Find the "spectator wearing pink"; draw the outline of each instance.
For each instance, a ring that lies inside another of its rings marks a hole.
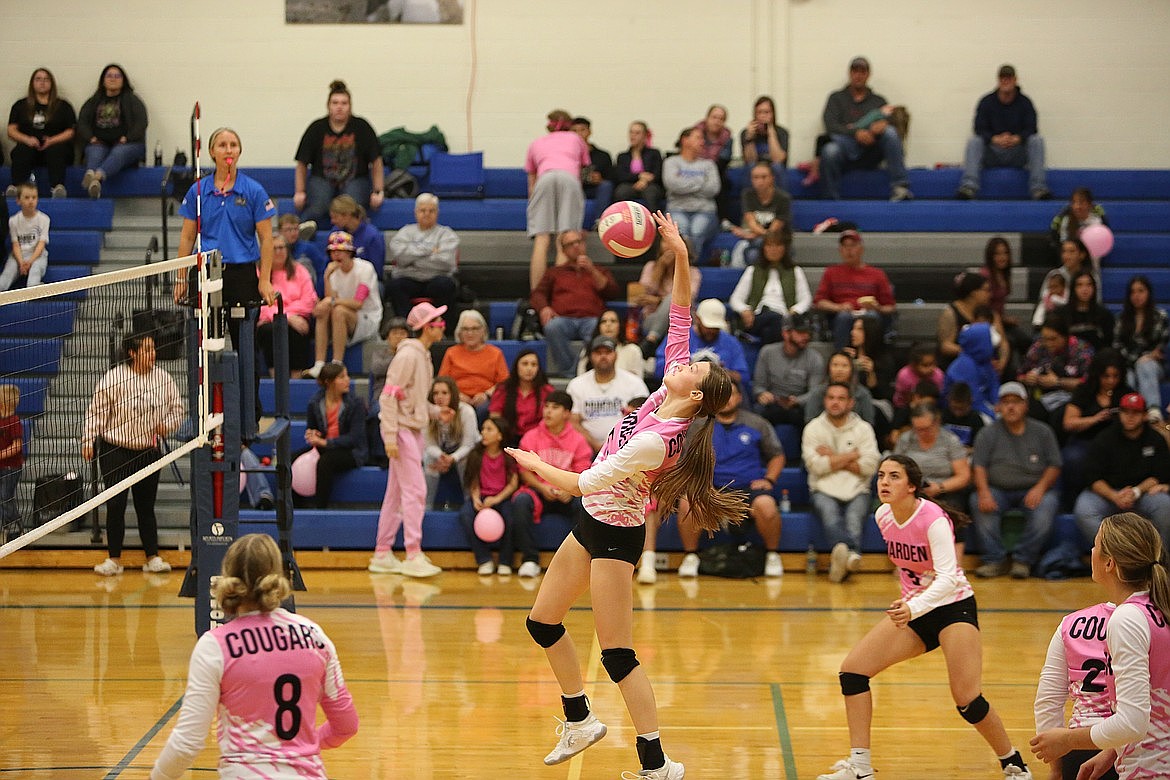
[[[377,573],[395,573],[413,577],[428,577],[440,573],[441,569],[432,563],[421,550],[422,526],[427,491],[423,467],[424,440],[422,430],[432,416],[448,423],[455,418],[455,409],[434,407],[428,400],[434,376],[430,347],[443,338],[446,322],[441,318],[446,309],[423,301],[412,308],[407,318],[407,327],[419,333],[417,338],[406,339],[399,345],[387,371],[385,384],[379,400],[381,432],[389,464],[387,484],[378,522],[375,553],[368,566],[369,571]],[[399,561],[391,550],[400,526],[404,528],[406,561]]]
[[[548,113],[548,134],[533,141],[527,151],[525,165],[528,181],[527,234],[533,241],[530,269],[530,289],[535,288],[547,269],[547,257],[553,234],[571,230],[580,230],[583,224],[585,200],[580,171],[591,164],[588,146],[582,138],[571,130],[571,115],[560,109]]]
[[[883,270],[864,263],[864,248],[860,233],[854,229],[845,229],[839,236],[839,251],[842,261],[839,265],[826,267],[814,298],[814,308],[831,316],[835,349],[841,349],[849,343],[854,318],[858,316],[874,316],[882,318],[884,331],[888,329],[896,307],[891,284]]]
[[[917,344],[911,348],[907,364],[898,371],[895,378],[893,404],[896,409],[907,406],[919,382],[925,380],[934,383],[941,392],[944,381],[944,372],[938,367],[935,353],[929,346]]]
[[[300,378],[303,371],[311,365],[309,345],[310,318],[318,299],[311,274],[299,263],[289,257],[289,248],[284,236],[276,230],[273,234],[273,254],[271,282],[275,293],[280,294],[288,323],[288,362],[291,378]],[[274,375],[273,318],[278,310],[276,306],[263,305],[259,312],[257,342],[264,355],[270,377]]]

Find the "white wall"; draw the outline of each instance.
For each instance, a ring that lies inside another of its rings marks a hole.
[[[596,144],[615,152],[625,148],[625,126],[633,118],[649,121],[659,147],[671,147],[680,128],[699,119],[712,101],[728,105],[731,125],[743,127],[757,93],[774,95],[782,123],[791,130],[793,160],[810,157],[826,94],[844,84],[848,59],[862,53],[873,62],[872,87],[892,101],[907,104],[913,116],[908,161],[918,167],[959,160],[977,98],[994,87],[996,67],[1004,61],[1016,65],[1024,91],[1036,101],[1052,167],[1166,167],[1170,158],[1170,60],[1164,48],[1170,29],[1170,2],[1152,0],[985,0],[977,5],[949,0],[573,0],[468,0],[464,26],[285,26],[282,0],[119,0],[111,5],[78,0],[41,0],[31,12],[14,13],[16,0],[4,0],[0,33],[0,105],[23,96],[32,69],[43,64],[55,72],[64,95],[79,109],[107,61],[122,63],[151,112],[148,146],[164,141],[167,160],[186,139],[188,114],[195,98],[204,106],[204,138],[215,125],[237,127],[245,143],[244,164],[288,165],[306,123],[324,113],[327,84],[337,76],[349,82],[357,111],[381,132],[398,125],[419,130],[438,123],[454,150],[483,149],[490,166],[520,166],[527,143],[543,130],[545,112],[557,106],[592,118]]]

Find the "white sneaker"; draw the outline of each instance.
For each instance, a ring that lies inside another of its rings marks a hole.
[[[557,719],[560,724],[557,728],[556,732],[559,738],[556,747],[543,759],[546,765],[555,765],[563,762],[592,745],[604,737],[608,731],[606,725],[596,718],[594,714],[590,713],[585,720],[574,722]]]
[[[834,764],[830,773],[822,774],[818,776],[817,780],[868,780],[874,776],[873,769],[863,770],[856,767],[847,760],[842,760]]]
[[[477,575],[486,576],[493,574],[494,570],[494,563],[489,560],[479,565],[477,569]]]
[[[698,577],[700,561],[699,556],[695,553],[687,553],[684,557],[678,569],[678,577],[693,578]]]
[[[142,572],[153,573],[161,573],[170,572],[172,568],[171,565],[157,555],[149,559],[142,567]]]
[[[298,239],[302,241],[312,241],[315,237],[318,226],[317,222],[313,220],[307,220],[299,224],[298,229]]]
[[[847,544],[843,542],[839,542],[832,548],[830,560],[829,578],[832,583],[841,583],[847,578],[850,572],[849,564],[851,556],[851,552]]]
[[[1032,780],[1033,776],[1030,770],[1018,767],[1013,764],[1009,764],[1003,771],[1004,778],[1010,780]]]
[[[512,575],[513,571],[511,566],[502,564],[497,567],[497,574],[502,577],[509,577]]]
[[[773,551],[767,552],[764,575],[767,577],[782,577],[784,573],[783,563],[779,552]]]
[[[326,364],[322,361],[317,361],[309,368],[302,373],[311,378],[316,379]]]
[[[109,577],[120,575],[123,571],[123,567],[109,558],[108,558],[100,564],[94,566],[94,571],[98,574]]]
[[[520,578],[534,578],[540,576],[541,572],[541,568],[539,564],[533,561],[525,561],[520,566],[517,573]]]
[[[657,577],[655,563],[657,554],[653,551],[644,551],[640,557],[637,572],[636,581],[640,584],[655,584]]]
[[[85,171],[81,184],[82,189],[87,190],[94,179],[95,175],[95,171],[92,168]],[[9,190],[14,191],[8,196],[12,198],[15,194],[15,186],[10,185]]]
[[[851,551],[846,565],[849,572],[852,573],[860,570],[862,561],[862,557],[859,553]]]
[[[401,572],[402,563],[396,557],[392,552],[388,551],[384,553],[377,554],[371,558],[368,567],[368,571],[375,573],[384,573],[395,574]]]
[[[442,569],[429,561],[425,554],[420,553],[409,558],[400,565],[398,573],[410,577],[424,578],[434,576],[441,573]],[[505,567],[501,566],[498,570],[501,574]]]
[[[650,770],[642,770],[636,773],[624,772],[621,776],[622,780],[638,780],[648,778],[652,780],[681,780],[685,775],[685,770],[682,763],[673,761],[664,755],[665,763],[661,768]]]

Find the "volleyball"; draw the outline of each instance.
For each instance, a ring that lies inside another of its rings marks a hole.
[[[493,508],[484,508],[477,513],[474,520],[474,532],[479,539],[486,543],[492,543],[498,541],[503,535],[505,528],[505,523],[501,514]]]
[[[654,220],[646,207],[634,201],[620,201],[609,206],[602,214],[598,224],[598,233],[604,247],[617,257],[630,258],[641,256],[650,246],[654,240],[656,232]]]

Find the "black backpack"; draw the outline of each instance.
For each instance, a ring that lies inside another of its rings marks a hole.
[[[517,303],[516,314],[512,324],[510,336],[512,340],[526,341],[543,340],[543,333],[539,316],[534,308],[525,300],[521,299]]]
[[[385,196],[389,198],[415,198],[419,191],[419,185],[417,179],[408,171],[401,169],[392,169],[386,175],[383,190]]]
[[[744,579],[763,576],[765,570],[766,552],[762,546],[751,541],[746,540],[739,542],[729,542],[708,547],[699,553],[700,562],[699,573],[704,575],[731,578]]]

